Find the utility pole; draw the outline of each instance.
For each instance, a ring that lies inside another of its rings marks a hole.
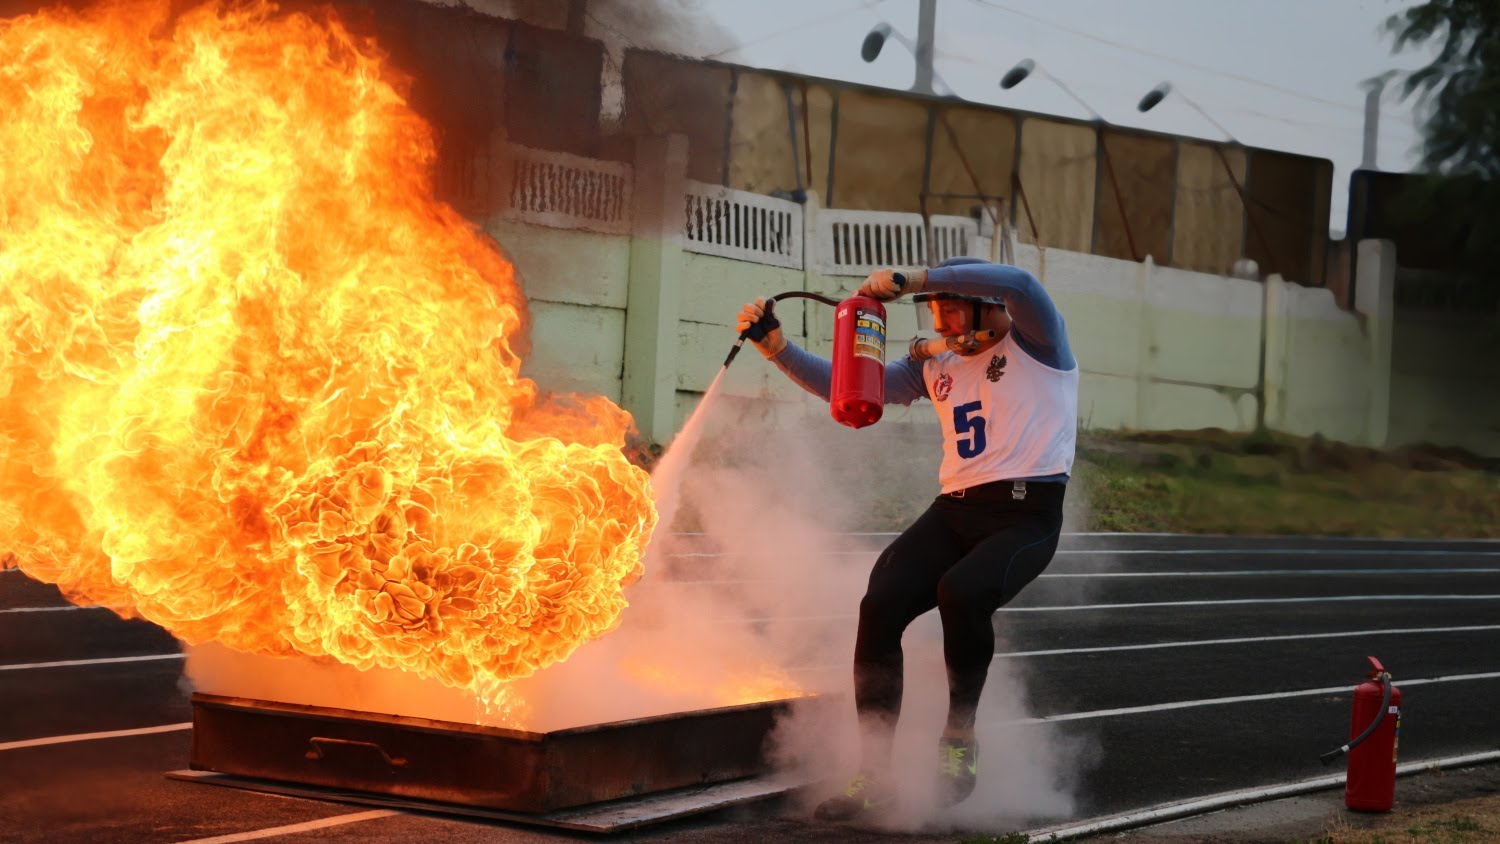
[[[911,90],[916,93],[931,95],[935,93],[933,86],[934,72],[933,68],[934,52],[936,5],[938,0],[920,0],[918,38],[915,52],[916,70],[914,83]]]
[[[1382,95],[1385,82],[1384,78],[1376,78],[1367,84],[1364,119],[1363,151],[1360,169],[1369,170],[1378,170],[1377,153],[1378,128]]]

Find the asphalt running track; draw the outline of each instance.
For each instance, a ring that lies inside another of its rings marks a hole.
[[[1491,703],[1500,695],[1500,543],[1109,535],[1068,536],[1047,573],[995,617],[1005,675],[1025,683],[1025,707],[1004,726],[1048,731],[1065,746],[1091,749],[1070,774],[1075,819],[1093,818],[1240,789],[1270,786],[1329,775],[1315,757],[1339,743],[1348,727],[1349,693],[1369,653],[1384,659],[1407,697],[1400,744],[1404,763],[1500,750],[1500,722]],[[11,570],[0,579],[0,841],[362,840],[525,841],[574,840],[573,836],[215,788],[165,779],[162,773],[187,767],[189,709],[175,641],[148,623],[122,621],[106,610],[70,608],[53,589]],[[858,832],[814,828],[775,804],[661,827],[631,837],[745,842],[775,837],[863,840]],[[809,638],[849,629],[853,615],[823,599],[813,611],[794,602],[751,616],[750,624],[799,630]],[[730,592],[746,587],[732,578],[693,576],[715,551],[689,547],[674,564],[673,576],[687,587]],[[858,569],[888,537],[849,536],[839,564]],[[847,665],[807,665],[798,670],[847,672]]]

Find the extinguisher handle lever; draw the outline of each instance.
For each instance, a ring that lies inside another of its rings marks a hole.
[[[1381,675],[1387,673],[1382,664],[1375,656],[1366,656],[1372,667],[1372,672],[1367,676],[1371,679],[1376,679]]]

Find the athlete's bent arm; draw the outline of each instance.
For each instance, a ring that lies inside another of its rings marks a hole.
[[[801,348],[787,340],[780,350],[767,358],[792,380],[808,392],[825,400],[830,400],[832,362]],[[906,405],[927,395],[923,380],[921,364],[904,355],[900,360],[886,363],[884,369],[884,403]]]
[[[919,278],[918,285],[929,292],[944,292],[969,296],[1002,298],[1012,322],[1012,331],[1026,352],[1053,369],[1070,370],[1077,365],[1069,345],[1064,321],[1055,304],[1039,281],[1026,270],[1010,265],[987,263],[950,262],[925,272],[925,278]]]

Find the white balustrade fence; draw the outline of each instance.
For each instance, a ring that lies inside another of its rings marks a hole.
[[[508,202],[503,217],[527,223],[557,228],[581,229],[610,234],[627,234],[631,231],[632,168],[628,164],[590,159],[559,152],[538,150],[511,145],[507,147],[509,178]]]
[[[929,259],[926,236],[921,215],[915,213],[819,209],[816,218],[817,269],[825,274],[860,276],[883,267],[927,266]],[[932,242],[931,264],[935,264],[952,257],[972,255],[980,246],[977,222],[970,218],[953,216],[934,216],[929,219]]]
[[[803,207],[797,203],[759,194],[689,180],[685,197],[684,249],[694,252],[796,269],[803,268]]]
[[[756,193],[688,180],[683,202],[683,249],[693,252],[794,269],[807,267],[804,239],[805,214],[813,214],[811,234],[816,245],[813,269],[829,275],[862,276],[877,268],[922,266],[958,256],[988,254],[988,246],[973,218],[934,215],[925,229],[921,215],[913,213],[812,208],[811,212],[798,203]],[[624,235],[632,232],[633,167],[625,163],[591,159],[560,152],[507,145],[504,218],[535,225]]]

